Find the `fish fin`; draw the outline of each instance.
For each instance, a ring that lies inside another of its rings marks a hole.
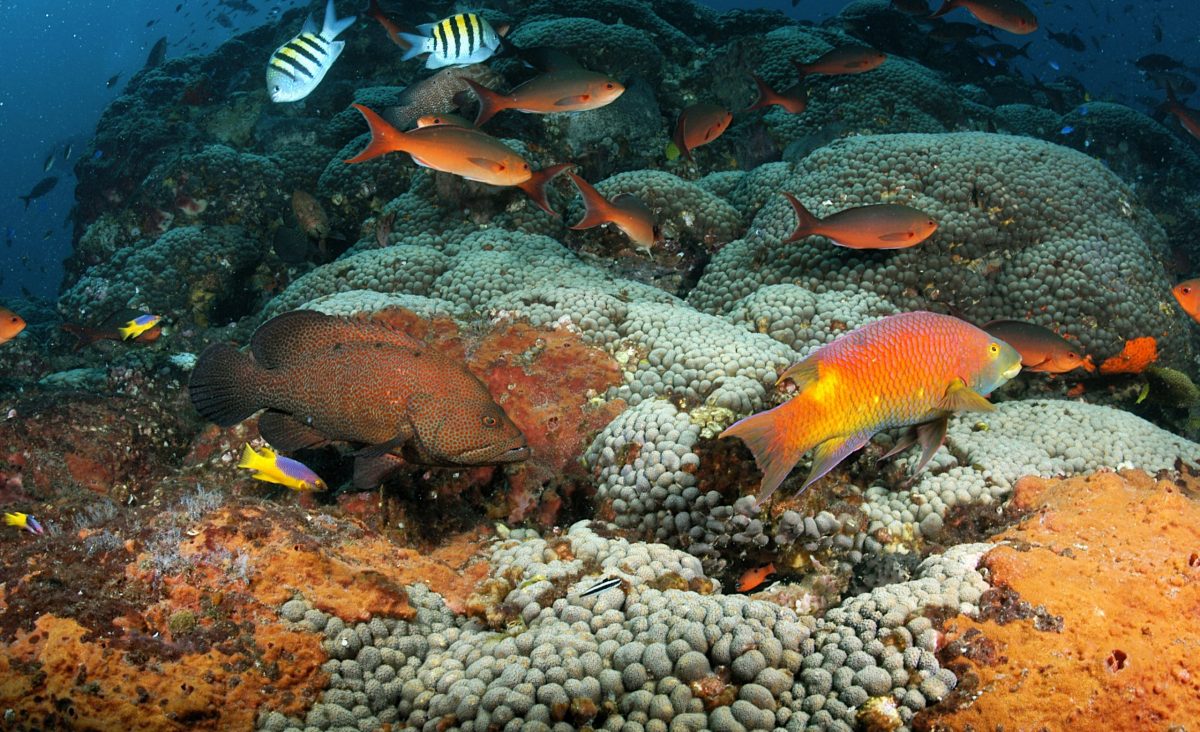
[[[265,369],[277,368],[292,360],[308,341],[308,329],[326,325],[335,318],[313,310],[295,310],[278,315],[259,326],[251,337],[250,350],[256,362]]]
[[[911,232],[901,231],[881,235],[877,238],[882,241],[893,242],[903,242],[911,240],[914,236]]]
[[[760,491],[757,498],[758,503],[765,502],[783,481],[810,445],[787,439],[789,431],[783,427],[795,406],[792,400],[769,410],[743,418],[723,431],[719,437],[736,437],[742,440],[754,455],[756,463],[763,475]]]
[[[416,26],[417,31],[424,36],[426,37],[431,36],[436,23],[424,23]]]
[[[293,416],[276,410],[267,410],[258,418],[258,426],[261,437],[277,449],[287,452],[324,446],[329,443],[328,437]]]
[[[749,111],[760,109],[768,108],[776,103],[777,94],[774,89],[767,84],[762,78],[755,74],[749,72],[748,76],[755,82],[757,91],[757,96],[753,103],[742,111]]]
[[[575,167],[573,163],[561,163],[534,172],[528,180],[518,185],[538,207],[556,218],[562,218],[549,204],[547,186],[552,180],[565,170]]]
[[[330,57],[326,64],[332,64],[341,54],[345,47],[345,41],[334,41],[330,43]]]
[[[405,61],[410,60],[428,51],[427,44],[428,37],[404,32],[398,32],[396,37],[410,46],[401,57],[401,61]]]
[[[849,436],[831,438],[821,443],[814,449],[812,468],[810,474],[801,488],[801,492],[829,472],[854,452],[860,449],[870,440],[872,433],[868,432],[862,432]]]
[[[73,352],[77,352],[101,339],[96,330],[87,328],[76,324],[68,323],[64,323],[60,325],[61,330],[74,336],[76,340],[73,346]]]
[[[320,30],[317,25],[311,14],[309,14],[306,18],[301,30],[301,34],[309,33],[313,34],[317,34]]]
[[[474,93],[478,101],[479,107],[474,123],[474,127],[480,127],[488,121],[497,113],[508,108],[507,97],[467,77],[459,77]]]
[[[821,221],[804,206],[797,197],[785,191],[783,194],[792,206],[795,212],[797,223],[795,228],[785,243],[798,240],[814,234],[819,226]]]
[[[468,157],[466,160],[476,166],[484,170],[491,172],[498,172],[503,169],[503,165],[495,160],[482,157]]]
[[[332,41],[341,33],[353,25],[357,21],[357,16],[349,16],[341,19],[337,18],[334,4],[334,0],[327,0],[322,30],[320,36],[327,41]]]
[[[585,211],[582,218],[569,228],[576,230],[581,230],[591,228],[609,222],[611,218],[611,203],[600,194],[593,186],[573,172],[568,172],[569,176],[581,195],[585,206]]]
[[[368,125],[371,135],[371,139],[367,147],[357,155],[343,162],[349,164],[360,163],[394,151],[406,151],[405,139],[406,135],[392,126],[375,112],[362,105],[354,104],[352,106],[362,114]]]
[[[801,63],[793,58],[791,62],[795,70],[799,76],[802,83],[809,74],[810,76],[810,65]]]
[[[811,356],[787,368],[778,378],[776,384],[777,386],[785,380],[790,380],[795,384],[797,391],[801,391],[819,379],[819,360]]]
[[[916,465],[910,473],[914,476],[922,471],[944,442],[948,429],[948,415],[914,426],[916,440],[922,447],[922,454]]]
[[[914,426],[906,429],[896,441],[893,447],[877,460],[882,461],[887,460],[918,443],[918,437],[915,425]]]
[[[581,94],[579,95],[573,95],[564,97],[559,99],[554,102],[554,106],[563,107],[577,105],[587,103],[591,98],[591,94]]]
[[[265,458],[256,451],[249,443],[245,443],[239,461],[235,466],[239,468],[244,468],[256,471],[260,471],[261,465]]]
[[[364,458],[372,458],[384,455],[389,454],[395,449],[403,445],[407,440],[407,435],[398,435],[397,437],[382,443],[367,446],[354,452],[355,457]]]
[[[209,346],[199,356],[189,379],[189,393],[192,403],[201,416],[223,427],[232,426],[251,416],[262,407],[257,398],[255,385],[262,378],[263,372],[249,355],[242,353],[228,343],[218,343]]]
[[[940,8],[929,15],[926,19],[930,19],[940,17],[946,14],[958,6],[958,0],[944,0]]]
[[[948,412],[973,411],[995,411],[995,406],[984,397],[975,391],[969,388],[961,378],[956,378],[948,387],[944,396],[937,405],[937,409]]]
[[[355,460],[352,480],[354,487],[360,490],[370,490],[376,488],[390,473],[407,464],[402,458],[389,454],[372,457],[357,456]]]

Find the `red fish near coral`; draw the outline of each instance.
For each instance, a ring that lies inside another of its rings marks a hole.
[[[732,114],[722,106],[709,103],[698,103],[683,109],[678,119],[672,140],[667,149],[667,159],[673,160],[680,156],[690,160],[692,149],[711,143],[726,131],[732,121]]]
[[[1167,85],[1167,96],[1166,109],[1175,116],[1185,130],[1196,139],[1200,141],[1200,113],[1190,109],[1179,102],[1172,87]]]
[[[942,6],[928,17],[936,18],[944,15],[956,8],[964,8],[983,23],[1017,34],[1028,34],[1038,29],[1038,20],[1031,10],[1019,0],[943,0]]]
[[[1031,323],[1013,320],[994,320],[982,326],[985,331],[1014,347],[1021,354],[1023,370],[1056,374],[1066,373],[1078,368],[1083,368],[1088,371],[1094,371],[1095,367],[1090,358],[1081,356],[1079,349],[1053,331]]]
[[[852,44],[835,48],[809,63],[792,62],[802,79],[810,75],[843,75],[863,73],[877,68],[886,61],[888,55],[868,46]]]
[[[755,82],[757,89],[757,98],[745,111],[768,108],[772,106],[779,106],[790,114],[801,114],[807,109],[808,98],[806,89],[801,83],[782,93],[777,92],[757,75],[749,74],[750,78]]]
[[[762,566],[746,570],[739,578],[736,588],[738,592],[750,592],[764,584],[769,576],[777,571],[773,562]]]
[[[466,179],[503,187],[511,186],[520,188],[542,209],[553,215],[557,215],[549,205],[545,188],[547,183],[570,165],[562,164],[534,173],[522,157],[499,140],[478,130],[451,124],[433,124],[405,132],[396,129],[370,109],[358,104],[353,104],[368,122],[372,138],[367,147],[356,156],[345,161],[350,164],[360,163],[391,152],[407,152],[418,165],[460,176]]]
[[[1200,277],[1182,282],[1173,288],[1172,293],[1183,310],[1196,321],[1200,323]]]
[[[920,210],[900,204],[877,204],[847,209],[819,220],[793,195],[785,191],[784,195],[792,205],[797,217],[797,227],[786,241],[791,242],[813,235],[825,236],[837,245],[857,249],[895,249],[911,247],[922,242],[937,230],[937,222]]]
[[[498,112],[508,109],[541,114],[586,111],[601,108],[615,101],[626,90],[621,83],[604,74],[580,68],[567,68],[544,73],[520,85],[507,94],[498,93],[470,79],[463,80],[472,89],[479,101],[479,109],[474,123],[476,127],[482,126]]]
[[[580,221],[570,227],[575,230],[587,229],[606,223],[612,223],[630,238],[640,249],[648,251],[654,245],[662,242],[661,231],[652,212],[641,200],[631,194],[622,194],[615,197],[610,201],[602,196],[594,187],[572,172],[568,174],[583,198],[586,210]]]
[[[126,338],[120,329],[144,314],[133,309],[123,309],[106,318],[100,325],[91,326],[74,323],[64,323],[60,326],[63,331],[74,335],[77,340],[72,350],[78,351],[87,346],[102,340],[125,341],[140,343],[148,343],[156,341],[162,335],[161,319],[138,334]]]
[[[26,323],[21,317],[12,311],[4,307],[0,307],[0,344],[4,343],[16,337],[20,332],[24,330]]]
[[[476,466],[523,461],[530,456],[526,440],[478,378],[459,363],[446,358],[412,337],[386,326],[301,310],[282,314],[261,325],[252,337],[248,355],[227,344],[212,344],[199,357],[188,385],[193,405],[204,418],[229,427],[266,408],[257,423],[263,438],[282,451],[289,451],[343,441],[365,445],[356,454],[354,481],[359,488],[372,488],[403,461],[435,466]]]
[[[918,442],[924,449],[916,471],[924,467],[945,438],[949,415],[959,411],[987,411],[994,408],[984,397],[1015,376],[1020,370],[1020,355],[1015,349],[972,325],[952,317],[926,312],[913,312],[890,316],[847,333],[786,370],[778,381],[792,381],[799,392],[792,399],[772,409],[740,420],[720,435],[741,438],[752,451],[763,476],[758,502],[768,499],[807,450],[814,449],[812,470],[801,491],[823,476],[882,430],[902,426],[916,426],[889,455]]]

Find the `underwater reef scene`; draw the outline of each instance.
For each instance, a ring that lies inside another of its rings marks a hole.
[[[957,45],[985,33],[1005,44],[1037,29],[1037,18],[1018,0],[950,0],[943,20],[922,3],[855,0],[821,26],[758,9],[719,11],[684,0],[491,0],[481,7],[329,1],[287,11],[206,54],[158,59],[130,78],[75,161],[74,245],[58,301],[10,300],[0,314],[0,730],[34,730],[942,730],[1193,730],[1200,719],[1200,281],[1189,280],[1200,257],[1200,116],[1170,84],[1161,120],[1064,83],[1041,85],[1009,72],[1001,48],[988,64],[964,64]]]

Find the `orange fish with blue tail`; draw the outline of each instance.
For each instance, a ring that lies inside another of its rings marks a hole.
[[[861,327],[836,339],[785,371],[778,382],[793,381],[798,393],[790,400],[770,410],[740,420],[720,435],[738,437],[750,448],[763,475],[758,502],[768,499],[804,454],[813,449],[812,469],[801,491],[834,468],[883,429],[907,426],[916,427],[889,455],[917,442],[924,448],[916,472],[923,468],[944,440],[949,416],[959,411],[989,411],[995,408],[985,397],[1020,372],[1021,356],[1013,347],[966,322],[949,316],[921,311],[890,316]]]
[[[1016,34],[1027,34],[1038,30],[1038,20],[1032,11],[1019,0],[943,0],[941,7],[928,18],[938,18],[957,8],[965,9],[981,22]]]
[[[25,320],[12,311],[4,307],[0,307],[0,344],[4,343],[16,337],[26,326]]]
[[[265,446],[257,451],[247,442],[237,466],[252,471],[251,477],[261,481],[275,483],[300,492],[327,490],[326,484],[316,473],[299,461],[279,455],[269,447]]]
[[[45,530],[39,522],[32,516],[28,514],[17,512],[5,512],[4,519],[6,525],[21,529],[36,535],[41,535],[45,533]]]

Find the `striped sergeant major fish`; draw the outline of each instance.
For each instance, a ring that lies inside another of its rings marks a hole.
[[[334,41],[340,33],[350,27],[356,20],[355,16],[337,19],[333,0],[327,0],[323,26],[319,32],[311,16],[308,17],[300,33],[278,48],[272,55],[267,65],[266,76],[267,88],[272,101],[278,103],[299,101],[314,91],[343,50],[345,41]]]
[[[448,66],[465,66],[483,62],[492,56],[501,44],[500,36],[487,20],[474,13],[460,13],[434,23],[417,26],[421,35],[402,33],[397,34],[411,46],[401,60],[408,60],[424,53],[429,53],[426,63],[426,68],[433,69]]]

